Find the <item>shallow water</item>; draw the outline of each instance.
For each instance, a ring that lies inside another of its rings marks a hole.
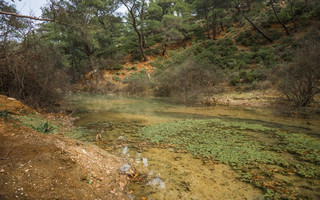
[[[162,145],[152,146],[138,137],[137,132],[141,127],[156,124],[189,119],[204,119],[219,118],[224,120],[239,121],[250,123],[261,124],[265,126],[298,132],[303,132],[315,137],[319,137],[320,125],[316,119],[301,119],[275,116],[271,111],[259,109],[242,109],[238,107],[215,106],[211,107],[188,107],[180,105],[174,105],[148,98],[134,98],[114,96],[93,95],[78,95],[72,97],[74,103],[72,107],[78,112],[74,113],[78,118],[74,124],[86,128],[89,134],[81,139],[93,142],[105,149],[123,158],[128,164],[122,167],[124,171],[131,167],[138,171],[128,188],[130,199],[140,199],[145,197],[149,199],[254,199],[259,197],[262,193],[259,189],[239,180],[239,175],[232,170],[229,166],[195,158],[184,152],[176,152],[172,149]],[[97,140],[97,134],[101,135],[101,140]],[[265,138],[266,142],[273,139]]]

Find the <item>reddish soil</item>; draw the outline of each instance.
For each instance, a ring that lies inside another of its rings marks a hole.
[[[20,122],[10,117],[4,118],[0,116],[0,199],[96,199],[128,199],[125,190],[127,182],[127,175],[121,175],[119,169],[123,163],[120,159],[95,146],[78,141],[73,139],[67,138],[62,134],[54,135],[46,135],[27,128],[23,127]],[[33,110],[20,102],[4,96],[0,96],[0,106],[1,110],[7,109],[11,113],[19,114],[19,113]]]

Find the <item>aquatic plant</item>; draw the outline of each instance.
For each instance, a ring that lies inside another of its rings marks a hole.
[[[291,133],[257,124],[253,123],[245,123],[228,121],[224,121],[217,119],[210,119],[206,120],[188,120],[147,126],[140,129],[139,134],[142,138],[147,139],[154,143],[164,143],[173,145],[177,150],[181,149],[186,150],[197,157],[216,160],[231,165],[233,168],[242,172],[241,179],[265,190],[264,198],[269,199],[295,199],[297,195],[292,186],[293,184],[284,177],[284,179],[275,178],[275,174],[280,174],[284,176],[288,173],[295,173],[302,177],[317,179],[320,177],[320,158],[319,154],[320,150],[320,141],[304,134],[298,133]],[[284,155],[289,154],[292,159],[288,160]]]

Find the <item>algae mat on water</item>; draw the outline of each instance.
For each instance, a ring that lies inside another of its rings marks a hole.
[[[264,198],[269,199],[316,199],[320,197],[320,140],[303,134],[286,132],[281,130],[267,127],[257,124],[253,124],[224,121],[216,119],[210,119],[208,120],[189,120],[149,126],[142,128],[139,133],[142,137],[156,143],[162,143],[173,144],[177,150],[182,149],[187,151],[198,157],[220,161],[231,165],[242,174],[242,180],[249,182],[261,188],[265,191]]]

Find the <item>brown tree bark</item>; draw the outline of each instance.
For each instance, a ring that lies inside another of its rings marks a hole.
[[[140,13],[141,25],[141,29],[140,27],[142,39],[143,48],[147,48],[146,47],[145,37],[143,23],[144,25],[144,14],[145,10],[144,12],[145,6],[145,1],[143,0],[142,3],[141,11]]]
[[[290,9],[291,17],[294,27],[295,31],[297,31],[297,27],[295,19],[295,16],[293,10],[293,1],[291,0],[287,0],[289,1]]]
[[[163,44],[165,45],[162,45],[162,56],[166,56],[165,55],[167,48],[167,44]]]
[[[220,22],[221,32],[225,31],[224,30],[223,22]]]
[[[254,21],[251,21],[248,17],[244,15],[242,10],[241,9],[240,3],[239,5],[238,5],[235,7],[240,15],[242,15],[255,29],[266,39],[270,42],[273,42],[273,40],[264,33],[257,25],[252,22]]]
[[[136,17],[134,9],[134,4],[132,7],[128,7],[130,6],[123,0],[120,0],[120,1],[127,9],[129,13],[132,18],[132,24],[133,28],[136,33],[138,37],[139,45],[140,52],[142,56],[144,61],[148,61],[148,59],[146,55],[145,56],[143,41],[144,41],[143,38],[144,37],[142,33],[141,35],[141,30],[139,30]],[[139,12],[141,12],[140,10]]]
[[[282,26],[284,29],[287,35],[291,35],[290,34],[286,26],[282,21],[278,15],[278,14],[275,7],[274,6],[274,1],[272,0],[270,0],[270,4],[278,21]]]
[[[213,17],[212,27],[213,35],[213,40],[216,40],[217,32],[217,27],[216,20],[217,16],[215,14]]]
[[[207,39],[211,39],[210,33],[210,29],[208,21],[208,17],[206,13],[205,20],[207,22],[205,22],[207,37]]]
[[[310,12],[311,8],[310,10],[309,0],[305,0],[305,3],[308,11]]]
[[[259,32],[262,36],[270,42],[273,42],[273,40],[269,37],[256,25],[247,17],[243,15],[246,20]]]

